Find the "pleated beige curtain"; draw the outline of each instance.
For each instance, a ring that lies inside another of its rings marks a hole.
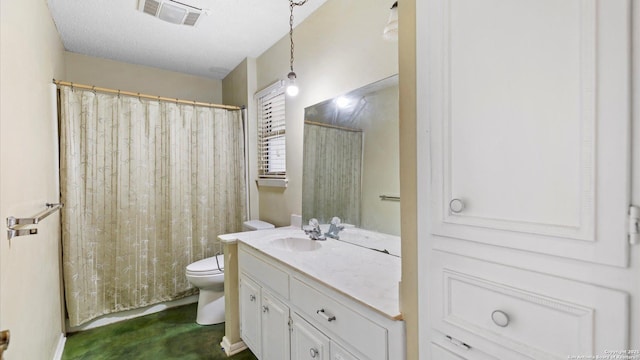
[[[240,231],[246,215],[244,165],[244,139],[240,111],[234,111],[148,100],[61,87],[60,91],[61,133],[61,192],[65,206],[62,213],[63,231],[63,264],[66,302],[71,326],[75,326],[101,315],[140,307],[190,295],[195,292],[185,277],[185,267],[193,261],[212,256],[222,251],[216,235]]]
[[[359,226],[361,221],[361,188],[363,133],[359,131],[352,131],[306,123],[304,129],[303,194],[302,209],[303,219],[316,218],[322,223],[329,223],[333,215],[341,218],[342,222]]]

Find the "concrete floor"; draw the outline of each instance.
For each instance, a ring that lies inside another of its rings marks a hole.
[[[88,359],[94,360],[127,359],[167,359],[198,360],[202,359],[215,360],[256,360],[255,356],[247,350],[231,357],[226,356],[219,345],[224,333],[224,324],[202,326],[195,323],[197,304],[191,304],[174,308],[157,313],[69,335],[66,342],[62,360]]]

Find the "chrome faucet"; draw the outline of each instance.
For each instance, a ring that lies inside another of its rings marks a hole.
[[[309,235],[311,240],[326,240],[326,238],[321,229],[318,220],[314,218],[313,218],[309,220],[309,225],[304,227],[303,229],[307,235]]]
[[[342,230],[344,229],[344,225],[341,225],[341,221],[339,217],[333,217],[331,221],[329,231],[323,235],[330,237],[334,239],[339,240],[339,236],[338,233]]]

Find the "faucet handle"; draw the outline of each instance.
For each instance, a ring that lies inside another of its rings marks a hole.
[[[304,230],[306,234],[315,233],[319,233],[321,232],[320,227],[320,225],[317,219],[313,218],[309,220],[309,224],[308,226],[304,226],[303,229]]]
[[[338,217],[333,217],[331,221],[331,225],[334,225],[338,230],[342,230],[344,229],[344,225],[341,225],[341,219]]]
[[[310,225],[313,226],[314,230],[319,233],[321,232],[321,228],[319,222],[316,218],[311,218],[309,222]]]
[[[325,236],[322,233],[318,220],[314,218],[313,218],[309,220],[309,225],[303,227],[304,232],[308,235],[310,236],[311,240],[326,240]]]

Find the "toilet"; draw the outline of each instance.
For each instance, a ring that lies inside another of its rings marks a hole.
[[[194,286],[199,288],[199,295],[196,322],[201,325],[210,325],[224,322],[225,318],[224,289],[224,255],[221,254],[216,256],[197,261],[191,264],[186,267],[186,276],[189,282]]]
[[[224,276],[224,255],[221,254],[194,262],[186,267],[186,277],[191,284],[199,289],[199,295],[196,322],[201,325],[211,325],[225,322]],[[269,223],[258,220],[250,220],[243,223],[243,231],[250,231],[274,228],[274,225]]]

